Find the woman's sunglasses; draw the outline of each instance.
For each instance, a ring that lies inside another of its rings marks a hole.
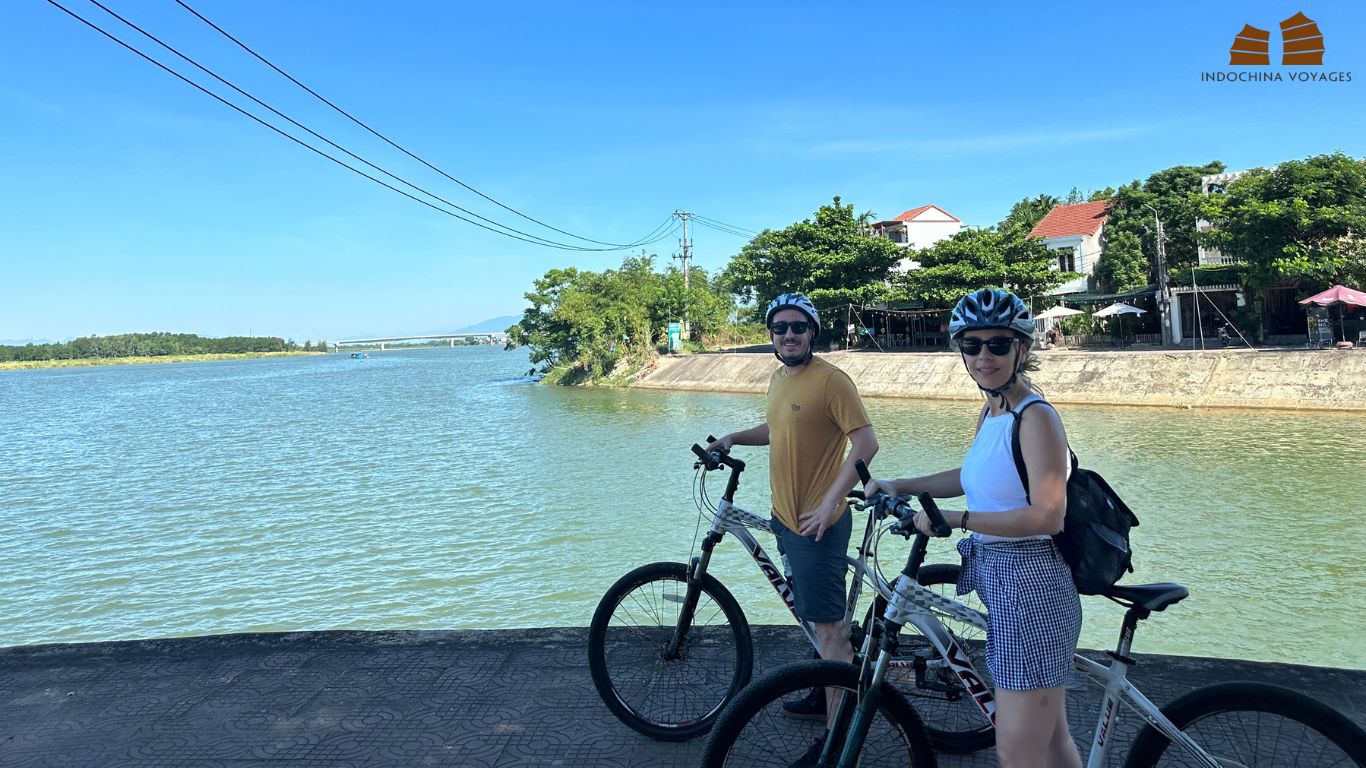
[[[811,323],[804,321],[786,322],[788,321],[775,321],[770,325],[770,329],[773,334],[780,336],[785,335],[789,328],[797,335],[803,335],[810,329]]]
[[[1010,352],[1013,345],[1018,339],[1011,337],[1000,336],[984,340],[976,338],[964,338],[959,341],[959,348],[962,353],[968,356],[975,356],[981,353],[984,346],[994,356],[1002,356]]]

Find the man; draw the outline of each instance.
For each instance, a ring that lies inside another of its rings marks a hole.
[[[771,375],[765,422],[749,429],[728,434],[709,446],[729,451],[734,445],[770,446],[770,478],[773,513],[772,528],[792,568],[797,615],[813,624],[823,658],[851,662],[853,656],[844,615],[846,594],[846,557],[853,524],[845,496],[858,482],[855,461],[870,462],[879,449],[874,430],[854,384],[840,368],[813,356],[813,346],[821,330],[818,310],[804,295],[786,292],[773,300],[765,314],[777,358],[784,364]],[[823,718],[829,709],[826,698],[818,694],[783,706],[790,715]],[[852,447],[845,457],[846,439]]]

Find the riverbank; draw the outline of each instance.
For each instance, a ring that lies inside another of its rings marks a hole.
[[[1366,412],[1366,350],[1248,349],[1209,351],[1173,350],[1075,351],[1054,349],[1039,352],[1042,369],[1031,377],[1052,401],[1060,403],[1175,407],[1334,410]],[[960,355],[951,352],[899,353],[840,351],[822,355],[848,373],[864,396],[977,401],[981,397],[964,370]],[[769,377],[778,364],[771,352],[664,357],[633,385],[641,388],[766,393]]]
[[[654,741],[627,728],[612,716],[595,692],[585,663],[586,631],[583,627],[476,631],[337,631],[231,635],[0,649],[0,764],[98,766],[132,765],[467,766],[654,767],[697,765],[705,740],[674,743]],[[1281,684],[1323,701],[1359,723],[1366,717],[1366,672],[1275,663],[1139,654],[1130,678],[1161,705],[1198,686],[1237,679]],[[792,626],[755,626],[755,675],[811,653],[802,635]],[[1069,692],[1070,725],[1084,755],[1094,721],[1098,688],[1087,686]],[[943,768],[996,765],[993,750],[967,755],[938,755]],[[1114,748],[1125,751],[1142,720],[1121,717]],[[810,741],[791,739],[799,750]]]
[[[0,371],[9,370],[27,370],[53,368],[80,367],[106,365],[128,365],[246,359],[274,357],[309,356],[328,353],[324,352],[283,351],[251,353],[149,356],[105,358],[87,358],[60,360],[26,361],[0,361]]]

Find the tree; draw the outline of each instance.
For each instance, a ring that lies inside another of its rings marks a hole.
[[[887,295],[886,282],[893,266],[902,258],[904,252],[888,239],[864,236],[853,213],[854,205],[845,205],[837,195],[831,204],[819,208],[814,218],[795,223],[782,230],[766,230],[745,245],[724,270],[720,279],[729,290],[746,301],[766,302],[772,297],[786,291],[803,292],[820,307],[856,302],[874,301]]]
[[[663,339],[667,323],[681,319],[685,305],[695,334],[712,333],[724,323],[731,309],[730,301],[711,283],[704,269],[694,267],[690,273],[688,290],[684,291],[681,271],[672,266],[664,275],[654,271],[654,257],[644,253],[624,259],[620,269],[598,273],[571,268],[550,270],[533,284],[533,290],[524,295],[530,305],[519,322],[507,329],[509,350],[521,346],[530,347],[533,370],[546,374],[549,382],[574,383],[607,379],[620,373],[619,368],[640,368],[654,353],[654,345]]]
[[[1263,289],[1280,280],[1304,280],[1308,290],[1327,288],[1335,283],[1366,284],[1366,163],[1338,152],[1280,164],[1274,170],[1256,170],[1231,182],[1226,195],[1215,195],[1203,200],[1203,216],[1214,224],[1214,230],[1205,237],[1225,253],[1246,262],[1245,279],[1250,287]]]
[[[1009,289],[1026,299],[1043,294],[1066,281],[1075,278],[1075,274],[1056,271],[1054,255],[1036,238],[1030,238],[1017,226],[1005,231],[983,229],[965,230],[928,248],[917,251],[915,257],[923,267],[899,277],[897,283],[910,299],[921,300],[930,306],[950,307],[966,293],[985,287],[1000,287]]]
[[[1026,234],[1036,226],[1051,209],[1060,203],[1059,199],[1051,195],[1042,194],[1034,198],[1025,198],[1014,204],[1006,218],[997,224],[997,231],[1021,230]]]
[[[1222,172],[1226,168],[1222,162],[1214,161],[1201,166],[1175,166],[1153,174],[1144,182],[1134,181],[1111,192],[1107,199],[1111,204],[1103,235],[1104,249],[1095,271],[1100,287],[1105,291],[1120,292],[1141,288],[1156,282],[1157,254],[1155,215],[1162,219],[1165,237],[1166,265],[1168,269],[1188,268],[1199,260],[1194,234],[1194,222],[1200,217],[1201,195],[1201,176]]]

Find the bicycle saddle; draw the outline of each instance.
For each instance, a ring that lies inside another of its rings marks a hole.
[[[1103,592],[1104,596],[1143,608],[1149,611],[1161,611],[1187,597],[1190,593],[1184,586],[1174,583],[1149,584],[1125,586],[1116,584]]]

